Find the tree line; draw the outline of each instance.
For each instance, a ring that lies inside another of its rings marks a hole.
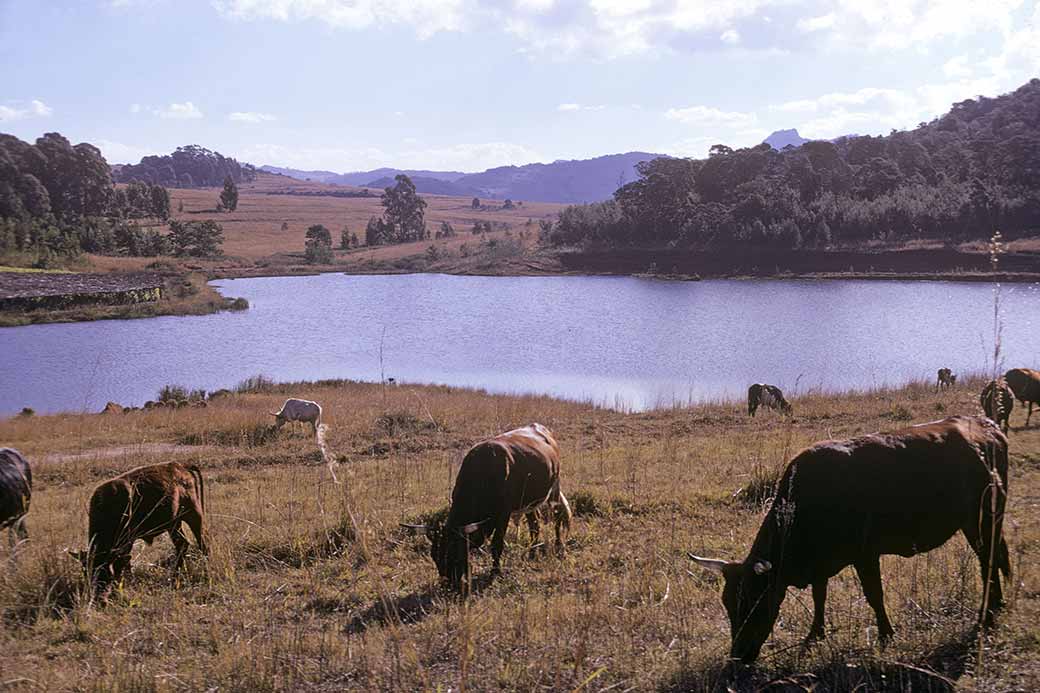
[[[844,137],[834,141],[815,141],[777,151],[766,144],[735,150],[720,144],[710,148],[708,159],[660,158],[638,164],[639,179],[619,188],[610,201],[566,207],[553,224],[542,224],[542,240],[554,245],[726,247],[751,245],[784,248],[852,246],[869,242],[903,242],[920,238],[956,242],[988,238],[998,228],[1009,238],[1040,231],[1040,164],[1040,80],[1035,79],[1013,92],[996,98],[979,97],[955,104],[948,113],[913,130],[883,136]]]
[[[125,183],[136,180],[169,187],[216,187],[222,185],[228,178],[236,184],[255,180],[257,172],[251,164],[241,164],[234,159],[194,144],[176,148],[170,155],[143,157],[139,164],[114,167],[113,175],[116,182]]]
[[[99,150],[88,143],[73,145],[59,133],[47,133],[31,144],[7,134],[0,134],[0,257],[21,256],[39,266],[47,266],[60,258],[74,256],[82,252],[144,256],[166,254],[204,256],[219,254],[223,230],[214,222],[178,222],[170,220],[170,197],[167,189],[155,183],[133,180],[123,188],[115,186],[107,163]],[[169,223],[169,232],[165,235],[154,229],[143,229],[134,221],[147,218]]]

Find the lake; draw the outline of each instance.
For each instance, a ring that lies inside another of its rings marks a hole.
[[[948,365],[956,372],[991,370],[994,324],[994,286],[978,283],[821,280],[717,280],[674,282],[622,277],[467,277],[440,275],[353,276],[326,274],[315,276],[222,280],[215,283],[226,295],[247,297],[252,308],[238,313],[0,328],[0,414],[9,415],[27,406],[39,412],[99,411],[108,400],[132,406],[153,398],[165,383],[216,390],[260,372],[278,381],[338,378],[378,381],[382,374],[400,381],[481,387],[493,392],[543,393],[636,410],[682,402],[744,396],[750,382],[770,382],[789,392],[872,387],[934,377],[937,368]],[[1009,284],[1000,289],[1004,366],[1040,366],[1040,284]]]

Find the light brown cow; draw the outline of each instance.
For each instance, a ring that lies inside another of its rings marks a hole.
[[[190,544],[181,529],[181,522],[188,524],[202,553],[208,555],[204,534],[204,487],[201,472],[196,465],[171,462],[139,467],[100,484],[92,494],[89,510],[88,551],[70,552],[81,561],[99,592],[103,594],[108,586],[119,581],[124,571],[129,568],[133,544],[140,538],[150,544],[161,534],[168,533],[176,548],[175,573],[180,567]]]
[[[547,427],[535,423],[475,444],[466,454],[456,478],[449,515],[443,527],[430,527],[423,525],[403,525],[426,535],[431,539],[431,554],[441,577],[454,587],[461,587],[469,578],[469,551],[480,546],[492,534],[493,575],[498,573],[507,529],[511,518],[525,516],[533,543],[537,544],[540,530],[539,517],[548,507],[554,518],[556,546],[558,553],[563,549],[562,532],[569,528],[572,515],[568,501],[560,489],[560,453],[558,444]]]

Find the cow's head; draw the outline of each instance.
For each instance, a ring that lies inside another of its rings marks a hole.
[[[66,553],[73,559],[80,563],[85,577],[89,580],[93,588],[103,593],[116,576],[116,566],[109,560],[100,560],[95,552],[88,550],[79,551],[66,549]],[[126,563],[130,563],[127,557]]]
[[[768,637],[778,616],[783,594],[782,590],[777,594],[774,568],[769,561],[750,558],[743,562],[736,562],[703,558],[688,553],[691,559],[702,567],[720,572],[725,579],[722,600],[731,624],[731,657],[749,664],[756,659],[762,646]]]
[[[791,404],[785,399],[781,398],[780,403],[780,408],[782,412],[786,414],[790,414],[793,412],[793,408]]]
[[[431,542],[430,554],[442,579],[452,587],[457,589],[462,588],[469,573],[469,547],[473,543],[474,533],[482,526],[482,521],[461,526],[421,525],[401,524],[415,534],[425,535]]]
[[[280,413],[270,412],[275,418],[275,423],[274,425],[276,429],[280,429],[286,422],[286,418]]]

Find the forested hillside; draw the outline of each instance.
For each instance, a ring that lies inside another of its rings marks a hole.
[[[918,239],[939,239],[950,242],[987,238],[998,229],[1008,238],[1040,232],[1040,80],[1034,79],[1012,93],[995,98],[980,97],[954,104],[948,113],[913,130],[883,136],[844,137],[834,142],[814,141],[778,152],[767,144],[736,150],[716,144],[705,160],[661,158],[639,164],[640,178],[618,189],[611,201],[565,208],[554,227],[543,229],[543,237],[554,245],[571,245],[720,247],[727,245],[787,248],[849,246],[871,241],[902,242]]]
[[[116,167],[113,172],[116,182],[128,182],[136,180],[169,187],[214,187],[222,185],[228,176],[236,183],[255,180],[256,170],[249,164],[242,165],[238,161],[197,145],[180,146],[171,155],[143,157],[139,164]]]

